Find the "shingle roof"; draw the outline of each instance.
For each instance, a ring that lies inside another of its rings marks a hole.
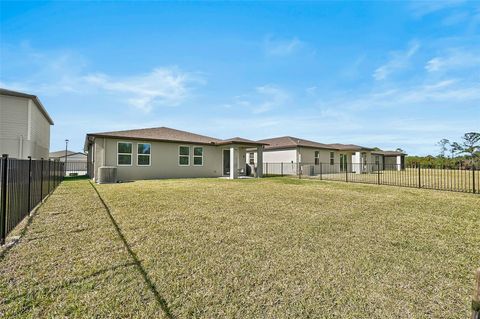
[[[246,139],[239,137],[235,137],[233,138],[227,139],[216,143],[217,145],[234,144],[244,144],[263,145],[267,145],[267,143],[263,143],[258,141],[254,141],[252,140]]]
[[[37,106],[40,111],[51,125],[54,125],[54,123],[43,105],[40,101],[37,96],[29,94],[16,91],[9,90],[1,88],[0,89],[0,95],[19,97],[32,99]]]
[[[372,151],[372,154],[374,154],[388,156],[394,156],[403,155],[407,155],[406,153],[397,151]]]
[[[65,157],[65,150],[61,150],[61,151],[50,152],[49,154],[49,158],[56,158]],[[67,152],[67,156],[70,156],[78,154],[87,155],[84,153],[80,152],[76,152],[68,150]]]
[[[271,149],[278,149],[300,147],[304,147],[321,149],[342,150],[369,150],[369,148],[351,144],[325,144],[299,138],[288,136],[284,136],[282,137],[273,138],[267,139],[259,140],[259,142],[268,143],[269,145],[265,147],[266,150]]]
[[[236,143],[243,144],[264,145],[261,143],[237,137],[228,140],[224,140],[188,132],[165,127],[159,127],[157,128],[150,128],[118,131],[95,133],[91,133],[87,134],[87,137],[91,136],[94,137],[101,137],[124,138],[129,139],[150,140],[172,142],[181,142],[202,144],[222,145]]]
[[[331,144],[327,144],[334,148],[338,150],[353,151],[367,150],[371,150],[371,148],[366,147],[358,145],[352,144],[348,144],[335,143]]]

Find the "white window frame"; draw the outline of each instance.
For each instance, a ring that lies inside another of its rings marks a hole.
[[[152,147],[151,143],[138,143],[136,144],[137,148],[136,147],[137,155],[137,166],[143,167],[147,167],[151,166],[151,162],[152,158],[151,155],[152,151]],[[138,151],[138,145],[140,145],[141,144],[146,144],[150,145],[150,153],[148,154],[139,154]],[[149,158],[149,163],[148,165],[144,164],[140,164],[139,161],[139,156],[148,156]]]
[[[330,152],[330,165],[334,165],[335,159],[335,152]],[[333,159],[333,164],[332,162]]]
[[[193,151],[192,154],[193,158],[192,162],[193,166],[203,166],[204,160],[204,147],[202,146],[194,146],[192,147]],[[201,148],[202,150],[202,154],[201,156],[195,155],[195,148]],[[195,158],[201,158],[202,160],[202,164],[195,164]]]
[[[117,162],[117,166],[124,166],[128,167],[133,165],[133,150],[134,152],[133,146],[133,142],[123,141],[117,141]],[[131,153],[121,153],[118,151],[119,149],[119,145],[120,143],[131,144],[131,149],[132,149]],[[130,155],[131,160],[130,163],[131,164],[119,164],[119,155]]]
[[[320,163],[320,151],[318,150],[316,151],[314,151],[314,165],[319,165]]]
[[[178,148],[178,166],[184,166],[182,167],[190,166],[190,154],[191,154],[190,150],[190,146],[186,145],[179,145]],[[180,148],[182,147],[187,147],[189,149],[189,153],[188,156],[186,155],[180,155]],[[188,164],[180,164],[180,157],[186,157],[188,158]]]

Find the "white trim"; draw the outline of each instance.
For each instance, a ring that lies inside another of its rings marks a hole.
[[[320,163],[320,152],[319,150],[315,150],[314,153],[314,165],[319,165]]]
[[[133,142],[123,141],[117,141],[117,149],[116,154],[117,152],[116,158],[117,166],[132,166],[133,164]],[[118,147],[119,143],[127,143],[132,145],[132,152],[130,153],[119,153],[118,151]],[[118,160],[119,156],[120,155],[130,155],[131,159],[131,163],[129,164],[119,164]],[[105,148],[104,151],[105,153]]]
[[[180,145],[178,146],[178,150],[177,157],[178,155],[177,162],[178,166],[187,167],[185,166],[190,166],[190,148],[192,148],[188,145]],[[189,149],[188,160],[188,164],[180,164],[180,157],[187,157],[187,155],[180,155],[180,148],[183,147],[187,147]]]
[[[202,146],[193,146],[193,153],[192,151],[193,160],[192,162],[193,166],[197,166],[199,167],[203,166],[204,160],[204,147]],[[195,155],[195,148],[201,148],[202,150],[202,154],[201,156]],[[200,157],[202,159],[202,163],[201,165],[197,164],[195,164],[195,157]]]
[[[152,156],[151,157],[152,149],[152,144],[150,143],[136,143],[137,148],[136,149],[136,157],[137,163],[136,161],[137,166],[142,167],[147,167],[151,166]],[[148,154],[139,154],[138,151],[138,145],[140,145],[141,144],[146,144],[150,145],[150,153]],[[149,158],[149,164],[147,165],[143,164],[139,164],[139,156],[148,156]]]

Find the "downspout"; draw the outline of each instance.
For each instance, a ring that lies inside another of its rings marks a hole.
[[[102,165],[103,166],[107,165],[105,164],[106,162],[106,138],[103,138],[103,155],[102,160],[103,158]]]
[[[23,135],[20,135],[19,142],[19,146],[18,155],[20,156],[18,156],[21,160],[23,157]]]

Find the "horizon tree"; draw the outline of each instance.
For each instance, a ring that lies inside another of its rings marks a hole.
[[[440,151],[439,156],[445,158],[445,154],[448,148],[446,147],[449,146],[450,146],[450,141],[448,139],[444,138],[437,142],[437,144],[440,148]]]

